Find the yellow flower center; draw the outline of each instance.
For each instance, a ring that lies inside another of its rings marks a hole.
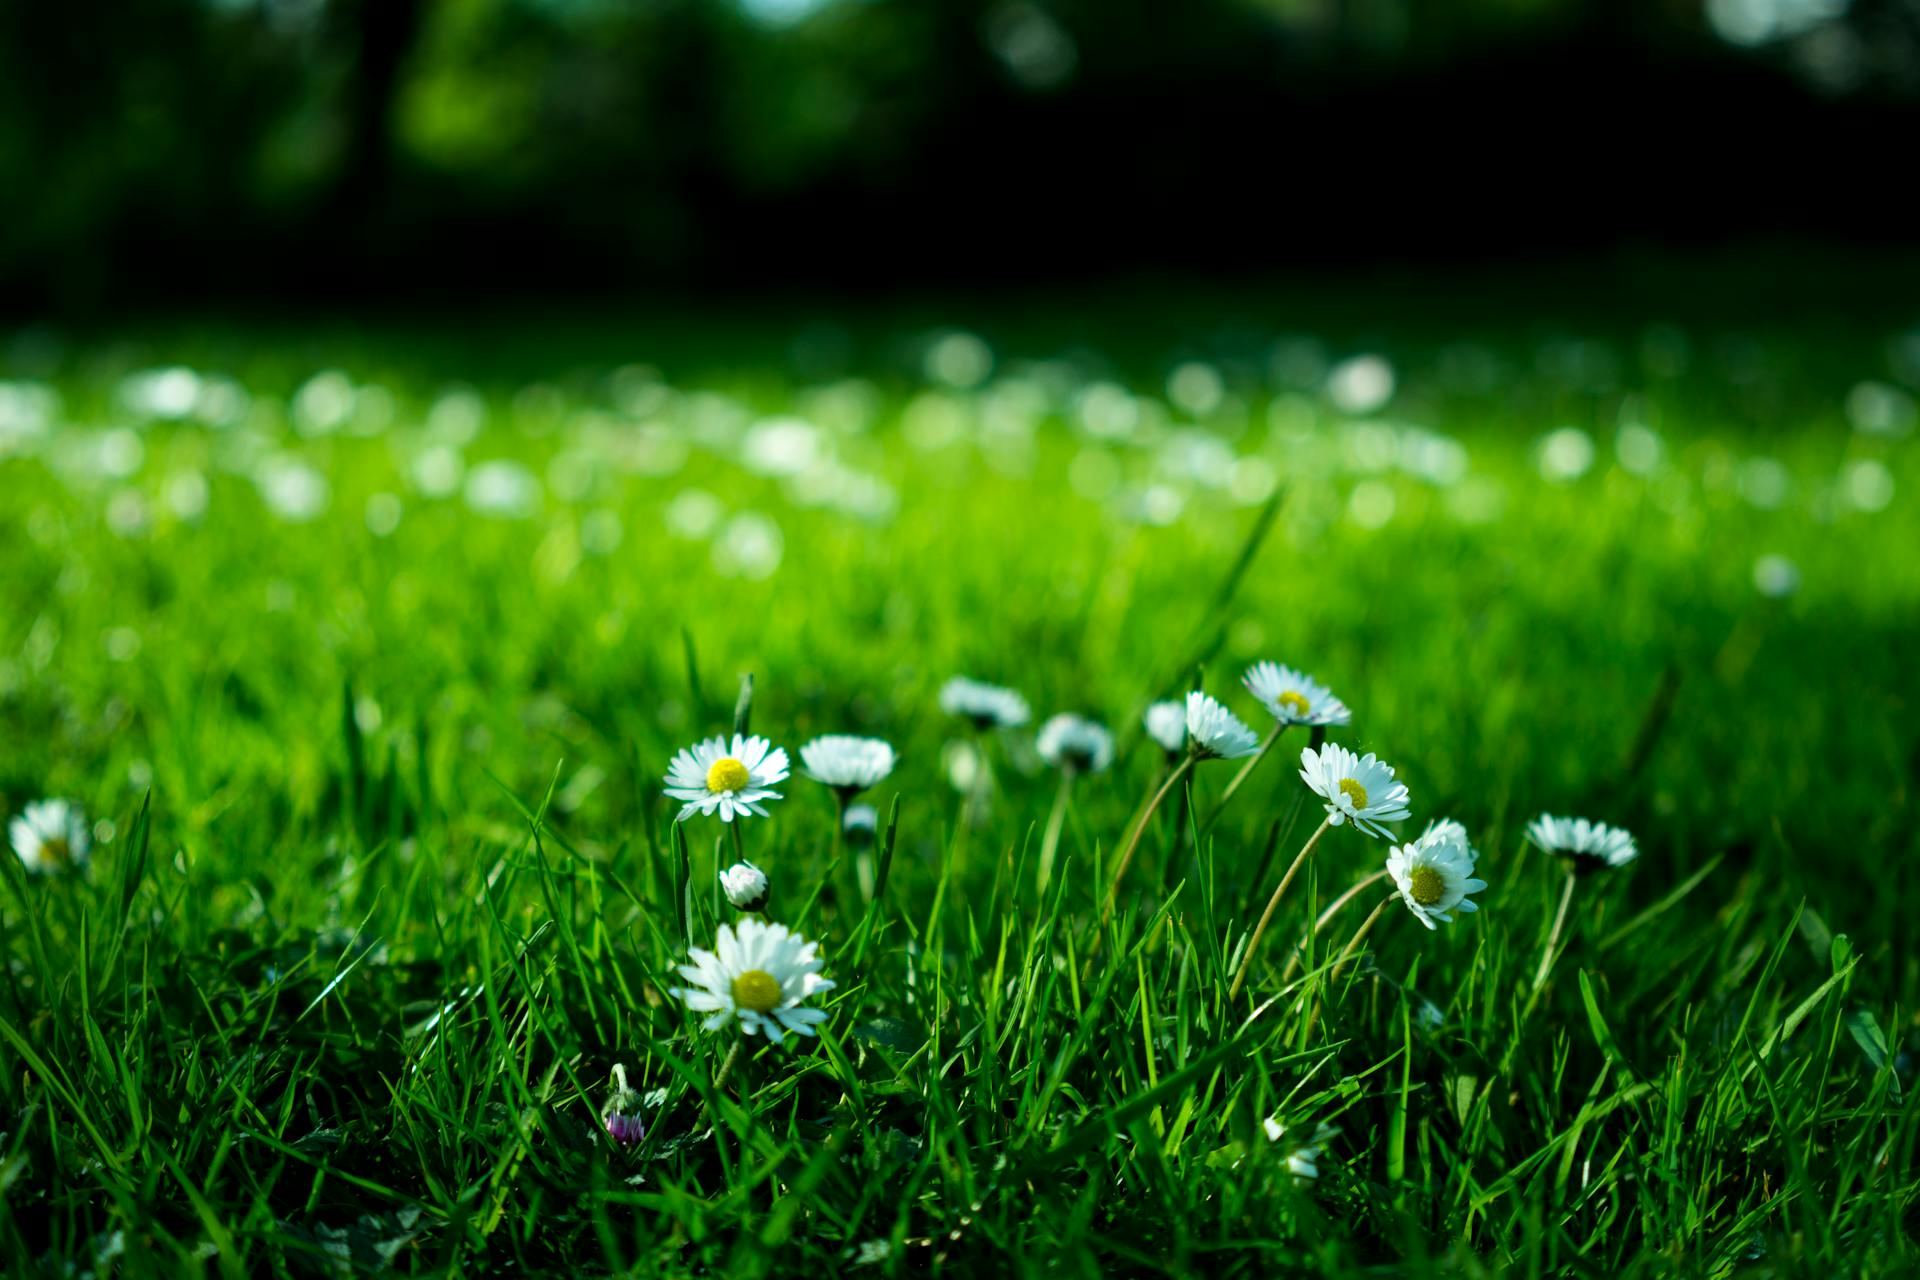
[[[737,792],[747,787],[750,781],[750,772],[742,762],[732,757],[723,757],[715,762],[707,772],[706,785],[709,793]]]
[[[1293,716],[1302,718],[1306,717],[1310,709],[1309,701],[1299,692],[1290,690],[1280,694],[1277,699],[1278,704]]]
[[[769,1013],[782,1002],[783,994],[779,983],[772,975],[760,970],[748,970],[734,978],[731,990],[735,1005],[764,1015]]]
[[[66,866],[71,860],[71,850],[69,840],[63,835],[42,840],[40,856],[48,863],[57,866]]]
[[[1352,778],[1342,778],[1338,784],[1338,790],[1349,798],[1356,809],[1362,809],[1368,806],[1369,799],[1368,794],[1364,786]]]
[[[1415,902],[1422,906],[1433,906],[1444,897],[1446,885],[1440,872],[1430,866],[1417,866],[1410,873],[1410,892]]]

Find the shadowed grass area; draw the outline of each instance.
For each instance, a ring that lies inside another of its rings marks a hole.
[[[15,342],[0,414],[0,801],[70,796],[97,822],[89,875],[0,874],[0,1235],[10,1258],[125,1275],[530,1271],[570,1274],[1030,1273],[1754,1275],[1900,1272],[1912,1264],[1912,814],[1920,469],[1900,338],[1860,326],[1810,344],[1779,329],[1657,326],[1601,335],[1313,339],[1224,324],[1156,356],[945,332],[802,328],[779,356],[684,332],[685,368],[597,360],[491,372],[448,339],[286,342],[230,329],[72,348]],[[687,955],[731,917],[715,873],[735,856],[726,828],[660,795],[672,753],[733,725],[740,674],[752,672],[751,728],[789,749],[830,731],[884,736],[903,758],[883,785],[870,902],[825,790],[796,773],[738,836],[773,884],[768,916],[820,941],[834,987],[819,1038],[751,1048],[714,1088],[735,1035],[707,1031],[668,994]],[[1390,761],[1413,794],[1402,840],[1452,816],[1479,849],[1480,910],[1429,933],[1377,882],[1307,933],[1314,917],[1383,865],[1389,846],[1345,826],[1327,831],[1230,999],[1253,920],[1321,813],[1298,779],[1295,728],[1203,831],[1237,764],[1203,761],[1154,816],[1106,920],[1114,859],[1167,763],[1138,725],[1147,702],[1203,686],[1264,735],[1272,723],[1238,681],[1263,656],[1308,669],[1355,711],[1331,739]],[[939,685],[965,672],[1114,726],[1116,763],[1073,783],[1050,885],[1038,889],[1042,835],[1061,788],[1023,729],[981,736],[938,711]],[[1639,861],[1573,881],[1522,834],[1540,811],[1584,814],[1634,831]],[[598,1128],[616,1062],[642,1096],[643,1141],[615,1149]]]

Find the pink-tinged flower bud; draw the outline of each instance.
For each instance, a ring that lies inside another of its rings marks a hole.
[[[627,1147],[637,1144],[644,1137],[644,1126],[639,1114],[640,1100],[638,1093],[629,1087],[624,1064],[616,1064],[612,1070],[612,1094],[603,1112],[602,1121],[606,1133],[618,1146]]]

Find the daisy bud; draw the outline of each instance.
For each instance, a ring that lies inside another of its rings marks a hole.
[[[756,912],[763,911],[768,902],[770,887],[766,874],[751,862],[741,861],[720,872],[721,883],[729,903],[739,911]]]
[[[644,1135],[644,1127],[640,1117],[640,1097],[628,1084],[624,1064],[615,1064],[611,1073],[612,1094],[603,1112],[602,1119],[603,1126],[609,1137],[618,1145],[625,1147],[638,1143]]]
[[[843,834],[848,844],[855,848],[870,847],[876,839],[879,816],[876,809],[871,805],[857,804],[847,807],[843,822]]]

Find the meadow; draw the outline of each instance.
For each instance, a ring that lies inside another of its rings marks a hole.
[[[1216,1275],[1896,1276],[1915,1266],[1913,850],[1920,600],[1920,332],[1877,318],[1606,316],[1550,326],[1211,315],[1201,306],[1145,324],[1056,324],[1045,316],[765,317],[751,331],[653,314],[612,324],[447,321],[440,327],[155,322],[84,335],[22,328],[0,348],[0,810],[65,797],[86,816],[63,866],[0,857],[0,1250],[13,1274]],[[820,944],[817,1035],[746,1036],[686,1008],[680,966],[738,920],[718,873],[744,855],[767,874],[766,917]],[[1264,739],[1276,724],[1241,679],[1261,659],[1309,671],[1351,709],[1351,725],[1288,729],[1227,797],[1246,758],[1193,763],[1147,820],[1123,875],[1119,855],[1176,762],[1142,727],[1148,705],[1202,689]],[[1386,837],[1329,826],[1251,949],[1253,924],[1324,813],[1298,758],[1322,738],[1391,763],[1411,798]],[[675,752],[742,727],[792,757],[763,817],[688,816],[662,791]],[[1390,851],[1450,817],[1476,850],[1477,908],[1427,929],[1380,870]],[[892,744],[869,847],[800,765],[804,743],[842,732]],[[1581,815],[1631,832],[1637,859],[1579,873],[1526,838],[1538,814]],[[1064,777],[1036,748],[1036,730],[1063,711],[1111,728],[1112,762]],[[982,729],[940,706],[955,675],[1018,690],[1031,720]]]

